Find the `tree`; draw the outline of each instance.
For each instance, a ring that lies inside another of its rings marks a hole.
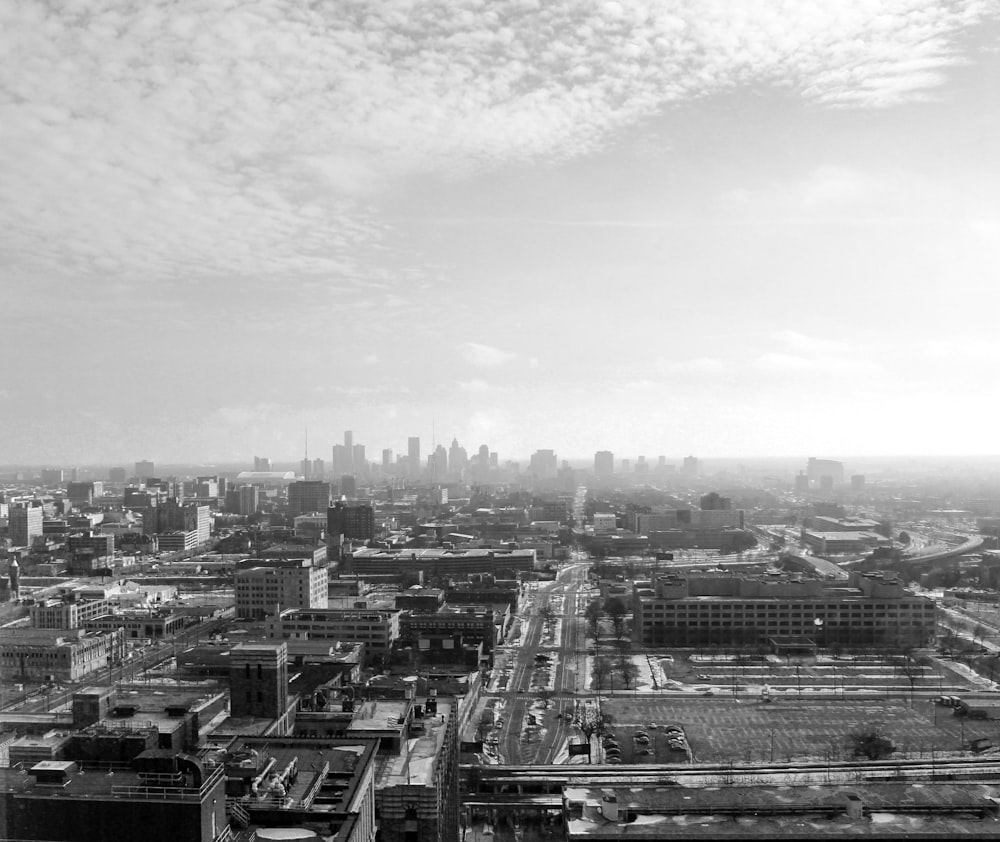
[[[621,675],[626,688],[630,689],[633,683],[637,678],[639,674],[639,669],[632,661],[630,657],[625,656],[621,656],[615,665],[616,668]]]
[[[598,644],[600,630],[600,620],[602,613],[601,604],[600,600],[596,599],[590,602],[585,610],[584,615],[587,626],[587,635],[593,639],[595,643],[595,652]]]
[[[546,602],[539,610],[539,614],[546,625],[550,625],[554,623],[556,619],[556,614],[550,603]]]
[[[897,539],[900,544],[907,545],[911,544],[911,537],[906,531],[902,531],[898,534]]]
[[[625,619],[628,612],[625,602],[621,597],[612,597],[605,603],[605,610],[612,622],[616,639],[622,639],[625,634]]]
[[[900,665],[899,670],[907,679],[910,685],[910,705],[912,708],[915,686],[916,682],[923,677],[925,667],[933,664],[933,660],[926,656],[916,656],[911,649],[904,654],[904,659]]]
[[[587,741],[588,751],[588,762],[592,762],[591,750],[592,738],[595,734],[599,735],[604,733],[606,723],[597,706],[578,703],[574,711],[572,724],[579,729]]]
[[[890,756],[897,749],[890,738],[882,733],[877,725],[865,725],[850,734],[848,740],[850,750],[855,757],[864,757],[870,760],[879,760]]]
[[[612,667],[611,663],[607,658],[597,657],[594,661],[592,668],[592,673],[598,694],[603,690],[604,682],[612,673]]]

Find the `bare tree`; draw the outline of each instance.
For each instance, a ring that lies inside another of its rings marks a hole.
[[[602,692],[605,680],[612,676],[613,671],[611,663],[607,658],[597,657],[594,661],[592,672],[596,689],[598,693]],[[612,682],[612,690],[613,688],[613,680]]]
[[[605,611],[611,619],[614,631],[615,638],[621,640],[625,635],[627,610],[627,606],[622,598],[618,597],[612,597],[605,603]]]
[[[572,723],[583,735],[587,739],[588,753],[588,762],[592,762],[592,736],[602,734],[605,730],[605,720],[596,706],[577,704],[574,713]]]

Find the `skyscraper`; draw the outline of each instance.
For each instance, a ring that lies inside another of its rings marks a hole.
[[[151,461],[142,460],[135,463],[135,477],[140,480],[155,476],[155,464]]]
[[[420,437],[408,437],[408,462],[409,472],[411,476],[418,476],[421,470]]]
[[[600,451],[595,453],[594,460],[594,473],[597,478],[608,478],[612,476],[614,472],[614,456],[613,452],[607,451]]]

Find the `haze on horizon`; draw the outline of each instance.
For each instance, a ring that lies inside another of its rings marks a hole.
[[[347,428],[370,449],[404,452],[408,435],[474,448],[485,441],[506,460],[546,447],[576,459],[606,448],[620,455],[765,456],[996,453],[1000,299],[1000,7],[986,0],[774,0],[578,1],[388,0],[311,5],[291,0],[31,4],[0,0],[0,354],[0,463],[240,462],[255,454],[297,458],[308,426],[311,454],[325,458]]]

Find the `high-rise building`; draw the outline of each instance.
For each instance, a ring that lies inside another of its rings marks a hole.
[[[530,458],[529,468],[529,472],[539,479],[549,479],[556,477],[558,469],[558,461],[555,452],[550,449],[536,451]]]
[[[844,482],[844,466],[842,462],[825,459],[819,459],[810,457],[807,464],[806,473],[811,486],[819,485],[821,489],[827,490]]]
[[[234,490],[237,498],[237,510],[240,515],[246,516],[256,514],[260,509],[261,498],[260,495],[261,487],[254,485],[243,485]]]
[[[467,466],[468,458],[465,448],[461,447],[456,438],[453,440],[449,449],[448,460],[449,470],[454,474],[461,475]]]
[[[337,502],[327,511],[327,531],[330,538],[334,543],[340,543],[340,539],[347,540],[373,540],[375,531],[374,509],[369,505],[348,505],[342,502]]]
[[[392,449],[387,448],[382,450],[382,465],[383,471],[388,472],[392,469],[393,453]]]
[[[269,472],[272,470],[271,465],[271,460],[267,457],[262,457],[254,456],[254,471]]]
[[[71,482],[67,484],[67,496],[73,506],[78,508],[93,506],[95,498],[103,495],[103,482]]]
[[[33,502],[25,504],[12,504],[8,511],[8,520],[9,534],[14,547],[26,547],[31,545],[35,537],[43,536],[43,510],[40,503]]]
[[[610,451],[600,451],[595,453],[594,460],[594,473],[597,478],[608,478],[612,476],[614,472],[614,454]]]
[[[413,476],[419,475],[421,466],[420,441],[420,437],[408,437],[408,463],[409,473]]]
[[[313,480],[321,480],[325,479],[325,463],[323,459],[319,458],[316,458],[312,460],[310,477],[309,478]]]
[[[339,491],[341,495],[351,498],[355,497],[357,493],[357,481],[355,476],[350,474],[341,475],[340,487]]]
[[[704,511],[721,510],[731,510],[732,506],[731,499],[727,497],[723,497],[714,491],[700,497],[700,509]]]
[[[134,466],[135,470],[135,477],[140,480],[155,476],[156,475],[154,462],[142,460],[144,461],[137,461]]]
[[[850,482],[852,491],[860,491],[864,490],[866,482],[865,475],[856,474],[851,476]]]
[[[695,478],[701,475],[701,467],[699,459],[693,456],[688,456],[683,459],[681,470],[682,475],[689,478]]]
[[[46,486],[56,486],[61,485],[64,481],[64,471],[60,468],[58,469],[43,469],[40,475],[42,484]]]
[[[109,470],[109,481],[113,483],[125,483],[127,476],[126,468],[116,467]]]
[[[288,502],[289,514],[296,515],[317,512],[324,512],[329,508],[331,491],[329,483],[322,481],[311,480],[313,481],[301,481],[290,483],[288,487]]]

